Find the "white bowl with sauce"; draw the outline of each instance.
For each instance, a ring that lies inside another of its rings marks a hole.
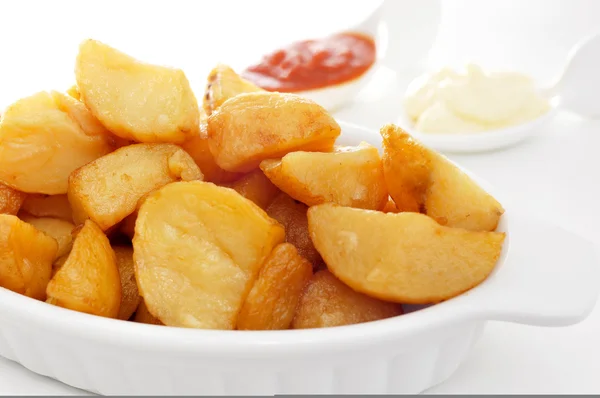
[[[385,1],[379,0],[370,14],[365,17],[363,21],[353,27],[326,37],[297,41],[264,56],[259,62],[247,67],[240,75],[260,87],[269,91],[276,91],[292,93],[311,99],[322,106],[330,112],[334,112],[355,99],[360,92],[369,84],[387,47],[387,32],[382,26],[382,12]]]
[[[509,147],[543,131],[545,125],[550,122],[557,110],[560,103],[558,97],[547,99],[529,76],[513,72],[484,72],[478,65],[467,65],[464,73],[447,68],[441,70],[436,73],[423,75],[412,82],[406,92],[398,124],[417,139],[433,149],[449,152],[474,152],[487,151]]]

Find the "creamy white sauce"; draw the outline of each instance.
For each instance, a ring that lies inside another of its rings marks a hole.
[[[486,72],[476,65],[470,63],[462,73],[446,68],[435,73],[421,76],[411,83],[407,90],[404,103],[405,111],[413,122],[416,130],[425,133],[474,133],[517,125],[534,119],[546,113],[550,109],[548,101],[537,93],[533,80],[525,75],[513,72]]]

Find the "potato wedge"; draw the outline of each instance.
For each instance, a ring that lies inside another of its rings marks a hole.
[[[321,328],[348,325],[373,321],[397,316],[402,314],[402,307],[398,304],[382,301],[357,292],[353,290],[336,278],[333,274],[325,269],[314,274],[305,288],[299,301],[292,325],[293,329]]]
[[[55,239],[58,244],[58,249],[56,254],[56,258],[61,257],[69,253],[72,247],[72,240],[73,242],[72,232],[75,228],[75,225],[70,222],[56,218],[44,217],[36,217],[22,213],[18,217],[23,221],[32,225],[40,231],[45,233]]]
[[[46,300],[46,287],[51,277],[52,265],[58,249],[58,244],[54,239],[13,215],[0,214],[0,286],[35,299]]]
[[[309,235],[308,228],[307,212],[308,208],[305,204],[296,201],[288,195],[282,192],[275,198],[267,208],[266,211],[269,216],[279,222],[285,229],[286,241],[294,245],[301,256],[307,259],[316,269],[323,261],[320,255],[315,248]]]
[[[306,284],[312,275],[312,264],[301,256],[293,245],[288,243],[283,243],[275,247],[264,263],[257,278],[240,311],[237,321],[237,330],[284,330],[290,327],[301,294]]]
[[[68,197],[74,212],[74,220],[79,223],[88,218],[94,221],[101,229],[106,230],[116,224],[135,211],[138,201],[146,194],[171,182],[182,180],[186,181],[202,179],[202,174],[191,157],[187,153],[177,146],[172,144],[137,144],[121,148],[73,172],[69,180]]]
[[[135,313],[134,322],[148,324],[161,325],[165,325],[161,321],[156,318],[149,312],[147,307],[142,299]]]
[[[198,133],[199,117],[198,104],[183,70],[143,63],[107,45],[94,40],[85,40],[80,46],[75,69],[76,79],[82,100],[96,118],[114,134],[123,138],[143,142],[182,143]]]
[[[62,307],[81,312],[99,316],[114,318],[118,317],[121,298],[121,284],[114,251],[111,247],[108,239],[99,227],[92,220],[86,220],[74,239],[72,250],[63,265],[58,270],[48,285],[46,290],[50,303]]]
[[[212,329],[233,329],[241,306],[256,278],[262,263],[276,245],[284,241],[284,229],[255,204],[231,189],[200,181],[171,183],[153,193],[146,198],[139,209],[133,241],[136,277],[140,291],[150,312],[164,324],[171,326]]]
[[[383,166],[386,183],[391,196],[398,210],[404,212],[424,212],[424,204],[430,182],[430,177],[432,166],[428,150],[402,133],[393,125],[387,125],[380,130],[383,140]]]
[[[218,183],[223,183],[235,181],[244,175],[241,173],[234,173],[221,169],[217,164],[209,148],[209,144],[206,131],[207,127],[201,121],[200,133],[184,143],[181,146],[193,159],[204,175],[204,181]]]
[[[312,101],[293,94],[270,92],[257,92],[238,95],[224,102],[218,110],[208,117],[208,135],[210,151],[214,155],[216,163],[225,170],[236,172],[248,172],[258,167],[262,160],[281,157],[289,152],[301,150],[308,151],[326,151],[330,150],[341,131],[340,126],[324,108]]]
[[[0,214],[7,214],[16,215],[21,207],[26,198],[27,195],[8,186],[0,183]]]
[[[21,210],[35,217],[46,217],[57,218],[71,222],[73,221],[73,213],[68,198],[66,194],[54,195],[32,194],[26,197],[22,205]]]
[[[228,99],[244,93],[264,91],[264,90],[239,76],[231,67],[219,63],[211,72],[208,77],[203,104],[203,108],[207,115],[209,116],[223,104]]]
[[[494,231],[504,210],[501,204],[467,175],[441,155],[424,147],[396,125],[386,125],[381,129],[384,151],[384,171],[389,191],[399,210],[425,213],[443,225],[477,231]]]
[[[0,181],[20,191],[29,193],[62,194],[66,193],[70,172],[112,151],[111,143],[108,132],[97,122],[83,104],[73,98],[57,92],[42,92],[20,100],[7,108],[0,123]]]
[[[314,244],[333,274],[356,291],[384,300],[409,304],[429,304],[452,298],[472,288],[485,280],[494,268],[501,254],[505,233],[474,231],[442,226],[426,215],[408,212],[394,214],[362,210],[328,204],[310,207],[308,214],[309,230]]]
[[[375,210],[382,210],[389,197],[384,177],[382,164],[377,148],[363,142],[357,147],[338,147],[335,151],[327,153],[311,152],[297,152],[289,153],[279,160],[270,159],[261,162],[260,167],[268,178],[283,191],[294,198],[310,206],[325,203],[333,203],[345,206]]]
[[[141,300],[139,293],[135,276],[133,257],[133,248],[129,246],[112,246],[113,250],[115,254],[117,267],[119,271],[121,286],[121,300],[119,313],[117,318],[123,320],[129,320],[140,304]]]
[[[281,191],[266,177],[262,171],[257,169],[245,175],[236,181],[229,183],[222,184],[222,185],[233,189],[246,198],[252,201],[264,210]]]
[[[75,99],[79,101],[81,100],[79,89],[76,84],[73,84],[68,90],[67,88],[66,94]]]

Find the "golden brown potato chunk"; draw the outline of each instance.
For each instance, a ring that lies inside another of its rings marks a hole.
[[[266,177],[262,171],[257,169],[252,172],[245,175],[237,181],[222,185],[233,189],[246,198],[252,201],[264,210],[281,191]]]
[[[477,231],[494,231],[504,210],[502,205],[467,175],[443,156],[424,147],[397,126],[387,125],[381,129],[384,151],[384,171],[389,191],[399,210],[404,211],[423,212],[443,225]]]
[[[23,203],[26,198],[26,194],[16,190],[4,184],[0,183],[0,214],[7,214],[16,215],[21,207]]]
[[[211,114],[223,104],[228,99],[243,93],[265,91],[252,83],[242,78],[231,68],[225,65],[219,64],[209,73],[203,104],[203,108],[207,115]]]
[[[312,101],[293,94],[270,92],[257,92],[238,95],[224,102],[218,110],[209,116],[208,123],[208,134],[210,150],[219,166],[225,170],[237,172],[248,172],[258,167],[262,160],[281,157],[289,152],[301,150],[308,151],[330,151],[341,131],[340,126],[324,108]]]
[[[101,229],[106,230],[116,224],[135,211],[138,201],[146,194],[171,182],[182,180],[186,181],[203,179],[202,173],[188,154],[176,145],[170,144],[137,144],[121,148],[75,171],[70,177],[68,195],[74,214],[75,221],[79,223],[88,218],[94,221]]]
[[[238,312],[255,279],[264,260],[276,245],[284,241],[284,229],[256,205],[233,190],[204,182],[194,181],[168,184],[147,197],[139,209],[133,241],[136,277],[140,291],[150,312],[164,324],[171,326],[211,329],[234,329]]]
[[[362,210],[328,204],[310,207],[308,213],[309,229],[313,242],[332,273],[355,290],[385,300],[410,304],[429,304],[452,298],[470,289],[485,280],[494,268],[501,253],[505,234],[496,232],[466,230],[442,226],[426,215],[408,212],[395,214]]]
[[[366,143],[362,143],[357,147],[338,147],[335,151],[327,153],[311,152],[297,152],[289,153],[279,160],[272,159],[263,161],[260,166],[268,178],[283,191],[287,193],[294,198],[310,206],[325,203],[334,203],[345,206],[375,210],[381,210],[387,201],[388,194],[378,149]]]
[[[42,92],[20,100],[8,107],[0,122],[0,181],[20,191],[29,193],[66,194],[69,174],[79,167],[109,152],[113,149],[107,132],[93,117],[83,104],[73,98],[57,92]]]
[[[368,322],[397,316],[402,314],[402,307],[398,304],[382,301],[357,292],[353,290],[339,280],[327,270],[323,270],[316,273],[309,281],[301,297],[292,325],[294,329],[320,328],[340,326]]]
[[[149,311],[143,300],[142,299],[135,313],[134,322],[143,323],[145,324],[164,325],[161,321],[154,317]]]
[[[128,320],[134,313],[138,307],[141,301],[135,277],[133,254],[133,248],[128,246],[113,246],[113,250],[115,254],[117,267],[118,268],[121,282],[121,300],[119,313],[117,318],[123,320]]]
[[[46,287],[50,279],[52,268],[52,263],[56,257],[58,246],[54,239],[13,215],[0,214],[0,286],[18,293],[40,300],[46,300]]]
[[[45,233],[55,239],[58,244],[58,249],[56,255],[57,258],[65,255],[69,253],[72,247],[72,243],[73,239],[72,235],[75,225],[70,222],[56,218],[44,217],[36,217],[26,214],[20,214],[19,217],[22,221],[26,222],[32,225],[40,231]]]
[[[66,94],[79,101],[81,98],[79,90],[76,84],[73,84],[66,92]]]
[[[71,252],[62,266],[58,270],[48,285],[46,291],[51,303],[55,305],[77,311],[100,316],[114,318],[118,317],[121,298],[121,283],[114,252],[110,245],[109,240],[98,226],[92,220],[86,220],[83,226],[76,235]]]
[[[201,133],[196,135],[181,146],[194,160],[204,175],[204,180],[209,182],[220,183],[235,181],[244,175],[241,173],[234,173],[221,169],[217,164],[211,152],[210,152],[208,140],[206,133],[206,126],[201,126]]]
[[[399,134],[399,130],[394,125],[388,125],[381,129],[384,150],[383,161],[384,175],[388,189],[397,209],[404,212],[421,212],[424,207],[424,203],[430,180],[431,162],[428,150],[404,134]]]
[[[267,214],[285,227],[286,241],[294,245],[302,257],[306,258],[315,268],[322,264],[322,258],[315,248],[309,235],[308,228],[307,212],[308,208],[305,204],[296,201],[288,195],[284,193],[280,193],[271,203],[266,210]]]
[[[75,69],[76,79],[82,100],[97,119],[113,133],[120,137],[141,142],[151,142],[182,143],[198,133],[199,115],[198,104],[183,70],[143,63],[109,46],[94,40],[85,40],[80,46]]]
[[[304,287],[312,275],[312,265],[300,255],[294,246],[288,243],[284,243],[275,247],[264,263],[256,281],[246,299],[238,316],[237,329],[242,330],[282,330],[290,327],[299,299]]]
[[[53,195],[34,194],[36,195],[27,195],[22,205],[21,210],[35,217],[45,217],[58,218],[69,222],[73,221],[72,209],[66,194]]]

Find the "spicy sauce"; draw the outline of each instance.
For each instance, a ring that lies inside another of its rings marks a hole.
[[[375,41],[370,37],[359,33],[347,32],[320,39],[296,42],[263,57],[260,63],[250,66],[242,74],[241,76],[268,91],[291,92],[300,92],[344,83],[355,79],[363,75],[375,63],[376,53]]]

